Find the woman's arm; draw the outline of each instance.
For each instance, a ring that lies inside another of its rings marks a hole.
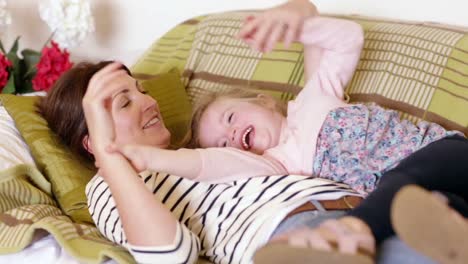
[[[129,249],[132,254],[138,263],[195,263],[198,257],[198,250],[200,247],[200,242],[197,236],[181,223],[177,223],[176,228],[176,233],[173,243],[162,246],[138,246],[127,242],[127,238],[122,226],[119,210],[116,210],[116,203],[109,187],[102,177],[95,176],[86,187],[86,194],[88,202],[88,207],[93,220],[101,233],[114,242],[120,244]],[[161,174],[151,174],[146,172],[141,175],[145,180],[145,184],[150,190],[154,188],[154,182],[156,182],[156,176]],[[146,226],[140,226],[140,230],[146,230]],[[152,220],[153,223],[158,220]]]
[[[154,246],[171,245],[175,239],[177,228],[177,221],[168,209],[159,201],[155,200],[151,192],[145,186],[129,162],[119,153],[108,154],[105,149],[115,136],[111,114],[108,109],[111,97],[121,86],[113,81],[121,74],[128,74],[120,69],[121,65],[117,63],[112,63],[94,75],[90,81],[87,91],[83,99],[83,107],[89,131],[89,136],[93,153],[99,166],[99,173],[105,180],[114,196],[115,202],[129,243],[138,246]]]

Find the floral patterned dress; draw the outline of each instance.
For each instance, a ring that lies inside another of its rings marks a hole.
[[[346,183],[363,194],[368,194],[374,190],[382,174],[396,166],[402,160],[419,149],[433,142],[459,132],[447,131],[438,124],[423,121],[416,125],[407,120],[400,120],[398,112],[385,109],[375,104],[366,105],[358,104],[347,107],[343,107],[335,109],[329,113],[318,136],[316,153],[313,165],[313,173],[318,177]]]

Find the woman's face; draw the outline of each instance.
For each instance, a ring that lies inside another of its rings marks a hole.
[[[164,124],[157,102],[145,92],[139,83],[135,79],[128,75],[121,76],[115,79],[122,86],[112,95],[111,112],[115,128],[116,143],[121,144],[140,144],[149,145],[162,148],[168,148],[170,141],[170,133]]]

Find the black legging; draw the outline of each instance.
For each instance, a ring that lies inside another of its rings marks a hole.
[[[349,212],[348,215],[358,217],[368,224],[374,234],[377,244],[394,234],[390,219],[390,210],[392,201],[397,192],[403,187],[410,184],[418,185],[428,190],[436,190],[445,194],[449,200],[452,207],[466,217],[468,216],[468,140],[460,136],[451,136],[432,143],[412,154],[403,160],[393,169],[383,174],[381,179],[377,187],[360,205]]]

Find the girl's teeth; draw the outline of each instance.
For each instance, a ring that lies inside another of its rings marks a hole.
[[[242,137],[242,141],[244,149],[249,149],[250,147],[248,143],[246,142],[246,138],[248,134],[252,131],[252,127],[249,127],[244,133]]]

